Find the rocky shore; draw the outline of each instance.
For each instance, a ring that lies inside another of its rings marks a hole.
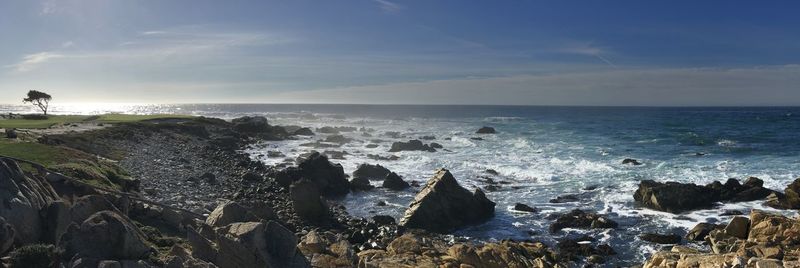
[[[556,267],[601,266],[615,256],[614,245],[597,242],[597,238],[586,236],[564,238],[553,245],[535,241],[476,242],[450,234],[454,230],[484,222],[495,216],[495,204],[480,188],[466,189],[445,167],[435,171],[418,192],[400,220],[381,214],[368,219],[353,217],[336,200],[355,191],[371,191],[375,180],[387,190],[400,191],[412,185],[386,167],[365,163],[350,176],[328,153],[310,152],[284,165],[268,166],[241,152],[250,143],[315,135],[310,128],[272,126],[264,117],[243,117],[230,121],[202,118],[166,119],[121,124],[74,133],[59,133],[37,137],[41,144],[68,148],[95,156],[98,161],[126,171],[114,176],[110,187],[82,183],[82,173],[37,169],[4,157],[0,166],[0,196],[7,205],[0,209],[0,251],[5,265],[12,267]],[[731,267],[768,267],[796,265],[798,253],[798,220],[753,210],[749,218],[737,217],[727,225],[700,223],[681,246],[681,237],[669,234],[642,234],[643,240],[676,246],[650,257],[643,267],[711,267],[722,262]],[[711,207],[720,202],[736,202],[766,199],[770,206],[783,209],[797,209],[800,182],[793,183],[782,192],[764,188],[760,179],[750,178],[742,182],[734,179],[704,186],[643,180],[633,197],[642,207],[674,213]],[[568,212],[545,215],[553,234],[566,229],[596,229],[612,231],[620,226],[607,215],[576,208]],[[389,152],[408,150],[435,152],[441,145],[412,140],[393,144]],[[312,144],[316,147],[330,143],[349,142],[334,135]],[[526,213],[539,213],[536,208],[517,203],[515,210]],[[355,130],[329,127],[315,130],[324,134]],[[476,134],[496,134],[492,127],[483,127]]]

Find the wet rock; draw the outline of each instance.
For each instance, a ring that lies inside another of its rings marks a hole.
[[[495,175],[496,176],[500,174],[496,171],[497,170],[492,169],[486,169],[484,172],[491,175]]]
[[[300,170],[300,177],[304,178],[318,185],[320,190],[324,195],[333,196],[343,195],[349,192],[349,181],[348,181],[341,165],[332,163],[328,161],[327,157],[317,152],[314,152],[300,162],[298,166]]]
[[[5,130],[5,134],[7,139],[16,139],[18,136],[16,129],[12,128],[6,128]]]
[[[639,187],[633,196],[635,200],[646,207],[662,211],[665,211],[674,213],[711,206],[718,199],[715,191],[709,188],[692,184],[685,184],[674,182],[661,183],[650,180],[644,180],[640,182]]]
[[[268,151],[267,153],[267,157],[272,158],[276,158],[287,157],[282,152],[278,151]]]
[[[385,156],[373,154],[369,154],[366,156],[370,159],[384,161],[392,161],[399,160],[400,158],[399,156],[393,155]]]
[[[495,203],[486,198],[483,192],[477,188],[473,194],[461,186],[447,169],[439,169],[416,196],[399,224],[409,228],[416,228],[443,233],[456,228],[485,221],[494,215]]]
[[[483,127],[482,127],[475,132],[478,134],[495,134],[496,132],[496,130],[494,128],[486,126],[485,126]]]
[[[327,137],[326,136],[325,142],[336,143],[341,144],[345,144],[351,142],[353,139],[345,137],[346,136],[340,135],[332,135]]]
[[[412,151],[418,151],[435,152],[437,150],[426,144],[424,144],[419,140],[411,140],[407,142],[394,142],[390,148],[389,152]]]
[[[368,144],[364,147],[367,148],[376,148],[380,146],[377,144]]]
[[[355,191],[365,191],[370,190],[374,188],[375,187],[370,184],[370,180],[365,177],[354,177],[350,182],[351,189]]]
[[[59,244],[64,250],[66,256],[74,256],[87,257],[99,259],[142,259],[147,257],[153,251],[148,245],[144,236],[139,229],[125,218],[111,211],[101,211],[93,215],[84,221],[79,225],[72,225],[61,238]]]
[[[469,139],[479,141],[485,140],[483,138],[479,137],[472,137]]]
[[[44,208],[50,203],[59,199],[52,187],[42,178],[35,176],[26,176],[15,161],[4,159],[0,159],[0,199],[3,205],[0,208],[0,217],[4,218],[6,223],[12,226],[15,231],[15,240],[16,244],[29,244],[37,242],[42,237],[42,229],[43,223],[39,213]]]
[[[680,235],[670,234],[666,235],[662,234],[651,233],[647,233],[639,236],[642,240],[654,243],[661,244],[676,244],[680,243],[681,239]]]
[[[589,213],[578,209],[576,209],[566,214],[561,215],[557,218],[555,223],[551,224],[550,229],[551,232],[556,232],[562,229],[567,228],[593,229],[598,228],[602,229],[605,228],[610,228],[612,229],[617,228],[618,224],[602,215],[594,213]]]
[[[430,143],[430,147],[436,149],[442,149],[443,147],[444,146],[438,143],[432,142],[434,143]]]
[[[694,227],[687,233],[686,238],[689,241],[704,241],[707,235],[713,230],[723,229],[726,226],[709,223],[699,223]]]
[[[627,158],[622,161],[622,164],[638,165],[642,165],[643,164],[638,161],[639,160]]]
[[[353,173],[353,178],[363,178],[371,180],[383,180],[391,171],[384,167],[380,165],[360,164],[357,169]]]
[[[565,195],[559,196],[554,199],[549,200],[550,203],[563,203],[576,202],[580,200],[580,198],[576,195],[572,194],[569,194]]]
[[[292,135],[303,136],[311,136],[315,135],[311,129],[306,127],[302,127],[292,132]]]
[[[321,198],[318,185],[310,181],[304,179],[292,184],[290,191],[292,202],[295,212],[304,220],[314,223],[323,223],[329,221],[330,214],[327,205]]]
[[[745,214],[741,211],[737,210],[724,210],[721,214],[720,212],[720,216],[734,216],[741,215]]]
[[[434,140],[437,138],[434,136],[422,136],[418,139],[425,140]]]
[[[534,213],[538,213],[538,209],[534,208],[527,205],[526,204],[516,203],[514,207],[514,210],[519,211]]]
[[[385,176],[384,180],[382,184],[382,187],[389,189],[389,190],[400,191],[410,187],[411,186],[400,177],[400,176],[393,172],[391,172]]]

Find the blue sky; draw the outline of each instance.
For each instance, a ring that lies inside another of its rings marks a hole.
[[[585,105],[800,105],[800,5],[790,1],[510,1],[359,0],[355,1],[237,1],[5,0],[0,6],[0,103],[17,103],[27,89],[40,89],[52,93],[56,100],[67,102],[155,102],[159,103],[230,102],[478,104]]]

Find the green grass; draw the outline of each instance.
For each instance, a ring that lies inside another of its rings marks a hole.
[[[43,120],[25,119],[0,119],[0,128],[36,129],[48,128],[60,124],[67,124],[84,122],[101,123],[111,123],[134,122],[146,120],[176,118],[192,118],[192,116],[186,115],[162,114],[143,115],[121,114],[105,114],[97,116],[73,115],[49,115],[47,119]]]

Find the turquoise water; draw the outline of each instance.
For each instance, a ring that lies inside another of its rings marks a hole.
[[[106,108],[102,111],[183,113],[231,118],[243,115],[265,114],[274,124],[317,127],[326,126],[351,126],[370,129],[367,138],[361,131],[341,133],[355,140],[341,147],[326,150],[346,151],[345,159],[332,160],[342,164],[349,174],[360,163],[380,163],[407,179],[424,182],[440,167],[448,168],[464,187],[487,187],[479,176],[485,176],[484,169],[494,169],[500,173],[494,180],[505,182],[495,191],[488,191],[487,196],[497,203],[495,218],[483,224],[459,230],[457,234],[483,240],[496,240],[508,238],[542,240],[550,244],[562,237],[586,233],[615,248],[619,254],[611,263],[626,264],[639,262],[658,247],[639,240],[637,234],[648,231],[684,233],[696,223],[706,221],[725,221],[730,218],[718,216],[722,209],[764,208],[759,202],[725,204],[718,209],[697,211],[679,216],[636,207],[632,195],[641,179],[685,181],[704,184],[717,180],[755,176],[764,180],[767,187],[780,190],[800,175],[800,108],[786,107],[762,108],[635,108],[484,106],[246,105],[161,105]],[[415,193],[414,189],[398,193],[376,190],[369,192],[354,193],[339,201],[354,215],[366,217],[378,214],[392,215],[399,220]],[[546,228],[552,221],[544,218],[549,214],[579,208],[606,213],[621,226],[615,230],[572,230],[551,234]],[[391,142],[421,137],[434,136],[447,150],[436,152],[400,152],[398,161],[380,161],[369,159],[368,154],[386,155]],[[259,157],[267,151],[280,151],[290,158],[312,149],[298,146],[325,136],[319,135],[311,138],[258,144],[249,149],[254,157],[270,164],[282,162],[283,158]],[[543,212],[536,214],[519,214],[510,209],[517,202],[540,208]],[[549,200],[563,194],[580,194],[580,201],[553,205]],[[493,126],[499,133],[492,135],[473,134],[480,126]],[[635,158],[644,164],[640,166],[621,165],[624,158]],[[400,132],[404,137],[394,138],[382,134],[388,131]],[[102,110],[83,109],[75,112],[96,113]],[[69,113],[71,108],[65,107],[56,112]],[[388,206],[375,206],[382,199]],[[375,148],[366,148],[371,143],[380,145]]]

